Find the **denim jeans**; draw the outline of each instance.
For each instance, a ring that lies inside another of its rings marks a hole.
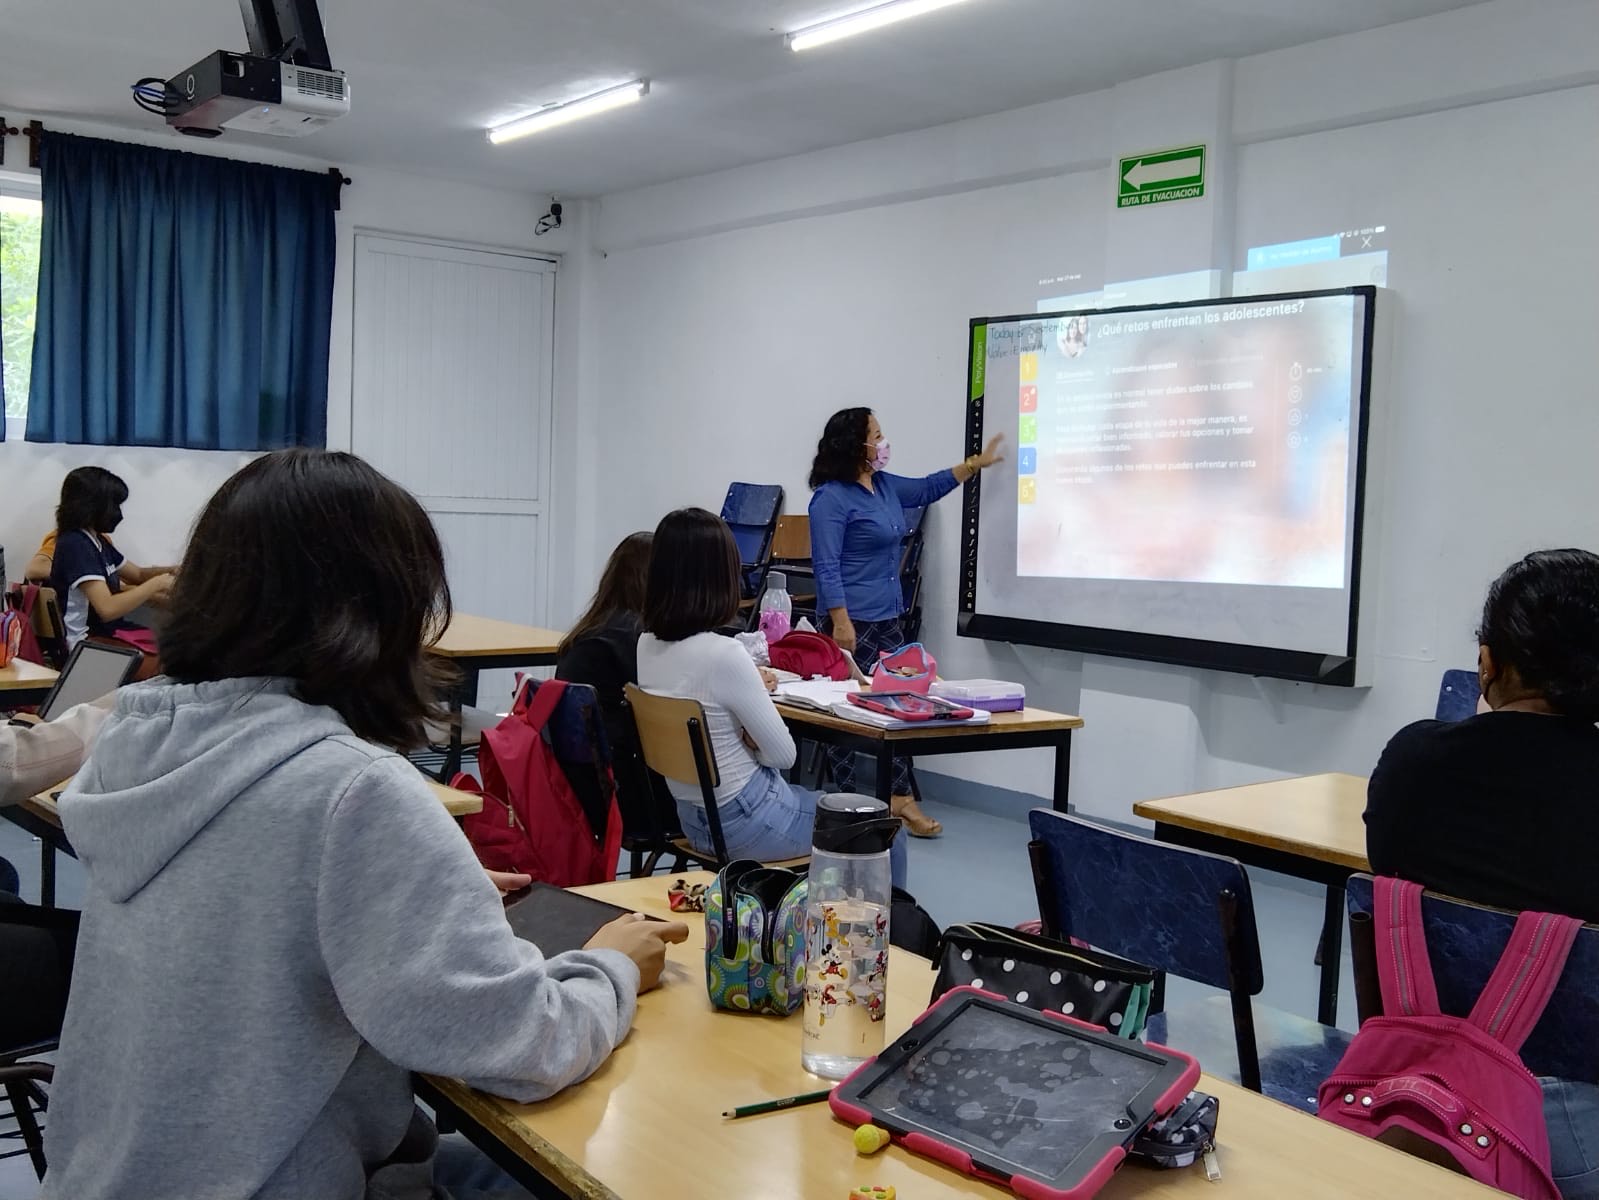
[[[1552,1173],[1564,1200],[1596,1200],[1599,1196],[1599,1085],[1543,1078],[1544,1109],[1551,1151]]]
[[[433,1163],[433,1177],[436,1197],[441,1193],[453,1200],[532,1200],[532,1196],[490,1159],[459,1134],[441,1135]]]
[[[762,766],[738,794],[719,801],[717,807],[727,851],[731,857],[771,861],[807,855],[811,850],[817,793],[793,787],[773,768]],[[677,808],[685,835],[696,849],[709,854],[712,850],[712,840],[704,808],[679,799]],[[891,873],[894,886],[905,888],[907,875],[906,837],[896,836],[890,850]]]

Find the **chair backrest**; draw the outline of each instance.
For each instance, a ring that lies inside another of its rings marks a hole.
[[[602,836],[607,826],[612,800],[618,798],[613,763],[598,695],[592,686],[568,682],[546,728],[553,752],[597,836]]]
[[[779,485],[763,485],[735,482],[729,488],[720,515],[731,531],[739,552],[743,573],[742,588],[745,598],[752,597],[759,586],[769,556],[778,518],[784,499],[784,489]]]
[[[1453,722],[1463,720],[1475,714],[1480,694],[1479,676],[1475,670],[1447,670],[1443,673],[1434,718],[1440,721]]]
[[[637,728],[641,752],[648,767],[666,779],[693,786],[715,788],[721,783],[702,705],[697,700],[658,695],[646,691],[633,684],[627,684],[625,694]],[[697,765],[691,721],[697,721],[698,736],[710,778],[704,780]]]
[[[1109,952],[1202,983],[1254,996],[1263,986],[1258,935],[1248,874],[1237,860],[1153,841],[1075,816],[1039,809],[1030,814],[1041,915],[1049,936],[1076,938]]]
[[[797,564],[809,563],[812,557],[808,514],[787,514],[778,516],[771,547],[771,557],[774,563]]]
[[[10,897],[0,903],[0,977],[7,982],[0,989],[0,1063],[51,1048],[58,1042],[65,1016],[80,916],[77,911],[36,907]]]
[[[1522,1061],[1536,1075],[1599,1083],[1599,926],[1585,924],[1572,947],[1562,977],[1541,1018],[1521,1049]],[[1446,1014],[1465,1017],[1482,992],[1515,926],[1517,914],[1427,892],[1422,899],[1423,921],[1441,1009]],[[1350,917],[1351,947],[1362,1019],[1380,1012],[1381,1005],[1372,940],[1373,877],[1358,873],[1348,879],[1346,896]]]

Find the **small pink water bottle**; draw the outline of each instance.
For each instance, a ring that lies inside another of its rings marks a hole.
[[[769,645],[780,640],[791,631],[792,601],[786,589],[786,576],[780,572],[773,571],[768,574],[766,589],[759,604],[759,629],[766,637]]]

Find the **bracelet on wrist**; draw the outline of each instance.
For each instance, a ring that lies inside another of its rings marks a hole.
[[[982,467],[980,455],[973,454],[968,456],[964,461],[964,465],[973,475],[979,473]]]

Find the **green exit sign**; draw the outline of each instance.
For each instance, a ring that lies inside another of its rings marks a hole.
[[[1123,208],[1180,200],[1199,198],[1204,195],[1205,145],[1197,145],[1175,149],[1142,154],[1121,158],[1118,179],[1118,207]]]

